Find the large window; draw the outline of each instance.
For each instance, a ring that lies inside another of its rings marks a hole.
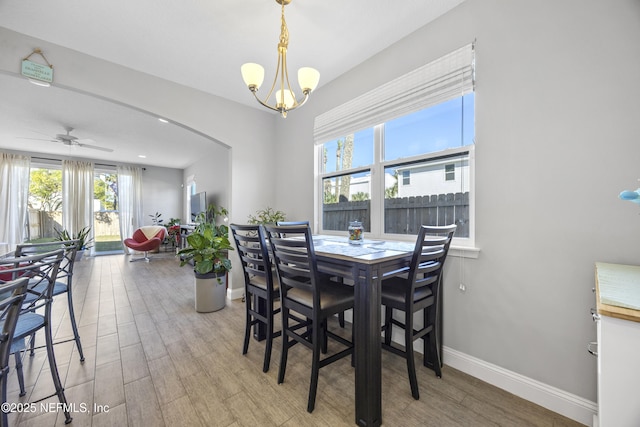
[[[117,174],[115,169],[100,168],[95,170],[94,181],[94,199],[93,203],[94,219],[95,253],[106,253],[121,252],[123,249],[120,233],[118,193],[117,192]]]
[[[357,220],[362,222],[366,231],[376,235],[389,234],[416,234],[420,225],[441,225],[457,223],[456,238],[469,238],[470,153],[473,149],[474,93],[466,95],[351,135],[320,145],[321,155],[322,205],[321,224],[324,231],[345,231],[350,221]],[[371,178],[377,176],[385,177],[379,180]]]
[[[320,197],[317,204],[321,232],[346,232],[350,221],[359,220],[371,237],[383,237],[387,235],[416,235],[420,225],[443,225],[455,223],[458,227],[455,237],[459,244],[472,243],[472,207],[475,98],[473,90],[473,48],[469,46],[444,57],[401,78],[316,118],[314,132],[318,148]],[[389,95],[388,85],[406,95],[408,105],[390,100],[388,109],[383,102],[369,108],[373,101]],[[373,121],[373,125],[355,129]],[[417,91],[423,96],[414,96]]]

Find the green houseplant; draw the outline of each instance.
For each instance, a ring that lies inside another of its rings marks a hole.
[[[78,240],[78,248],[76,254],[76,261],[82,258],[84,250],[90,249],[93,245],[93,238],[90,237],[91,227],[89,226],[85,226],[76,233],[74,234],[70,233],[65,229],[60,229],[54,228],[54,232],[56,233],[56,241]]]
[[[228,238],[228,227],[225,223],[228,212],[225,208],[210,204],[205,212],[199,213],[195,220],[197,225],[193,232],[187,236],[187,247],[177,252],[181,259],[180,266],[193,263],[196,281],[195,285],[196,299],[196,311],[201,312],[215,311],[224,307],[226,296],[226,273],[230,271],[232,267],[231,262],[228,257],[228,251],[234,250]],[[224,219],[222,224],[218,224],[220,217]]]
[[[268,207],[262,210],[258,210],[255,215],[248,215],[248,223],[253,225],[262,224],[275,224],[282,221],[286,220],[286,215],[283,211],[275,210],[270,207]]]

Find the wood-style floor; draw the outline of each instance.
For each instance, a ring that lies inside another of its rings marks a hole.
[[[354,374],[348,357],[321,369],[315,412],[306,413],[311,357],[309,349],[297,345],[290,350],[285,383],[276,384],[281,340],[276,338],[270,372],[262,373],[264,342],[251,341],[248,355],[241,355],[244,323],[244,307],[241,301],[228,301],[224,310],[205,314],[195,313],[192,269],[180,266],[171,253],[158,253],[150,263],[140,262],[131,263],[122,255],[87,258],[75,264],[74,298],[86,360],[82,365],[73,343],[56,344],[56,356],[68,401],[75,406],[72,426],[328,426],[354,426]],[[575,422],[485,383],[445,365],[441,380],[418,362],[418,375],[421,399],[416,402],[411,396],[403,358],[382,352],[383,424],[390,426],[579,426]],[[53,387],[44,349],[24,361],[27,396],[19,398],[15,371],[9,371],[8,402],[31,402],[52,392]],[[10,426],[63,426],[64,415],[56,410],[57,398],[50,398],[45,410],[37,403],[35,412],[10,414]],[[58,297],[54,303],[54,333],[60,340],[71,336],[65,297]]]

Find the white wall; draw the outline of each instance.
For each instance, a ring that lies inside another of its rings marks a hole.
[[[228,209],[230,199],[229,195],[230,191],[230,155],[229,148],[225,147],[220,144],[212,144],[208,153],[199,161],[184,169],[182,178],[184,187],[182,192],[185,203],[183,218],[185,222],[191,222],[191,218],[186,217],[186,190],[189,178],[196,183],[196,192],[206,192],[207,198],[207,204],[213,203],[220,207],[224,207]]]
[[[595,327],[588,312],[594,305],[594,261],[638,264],[640,251],[640,218],[637,206],[617,199],[619,191],[638,187],[640,150],[640,86],[635,83],[640,75],[640,4],[637,0],[583,1],[468,0],[449,13],[315,92],[305,107],[290,114],[287,119],[277,121],[278,160],[276,182],[279,207],[295,218],[314,218],[314,183],[313,118],[329,109],[477,39],[476,142],[476,243],[480,250],[478,259],[450,258],[445,282],[444,343],[446,347],[592,401],[596,400],[596,360],[585,351],[587,342],[595,340]],[[457,290],[460,280],[466,283],[466,293]]]
[[[146,166],[142,174],[142,181],[143,195],[142,200],[144,225],[152,225],[152,218],[149,216],[159,212],[164,224],[168,223],[171,218],[181,218],[181,214],[183,209],[182,194],[182,170],[178,169],[164,168],[150,166]]]

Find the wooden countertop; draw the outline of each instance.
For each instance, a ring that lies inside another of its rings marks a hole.
[[[598,314],[632,321],[636,322],[640,322],[640,266],[635,266],[597,262],[595,271],[596,277],[596,301]]]

